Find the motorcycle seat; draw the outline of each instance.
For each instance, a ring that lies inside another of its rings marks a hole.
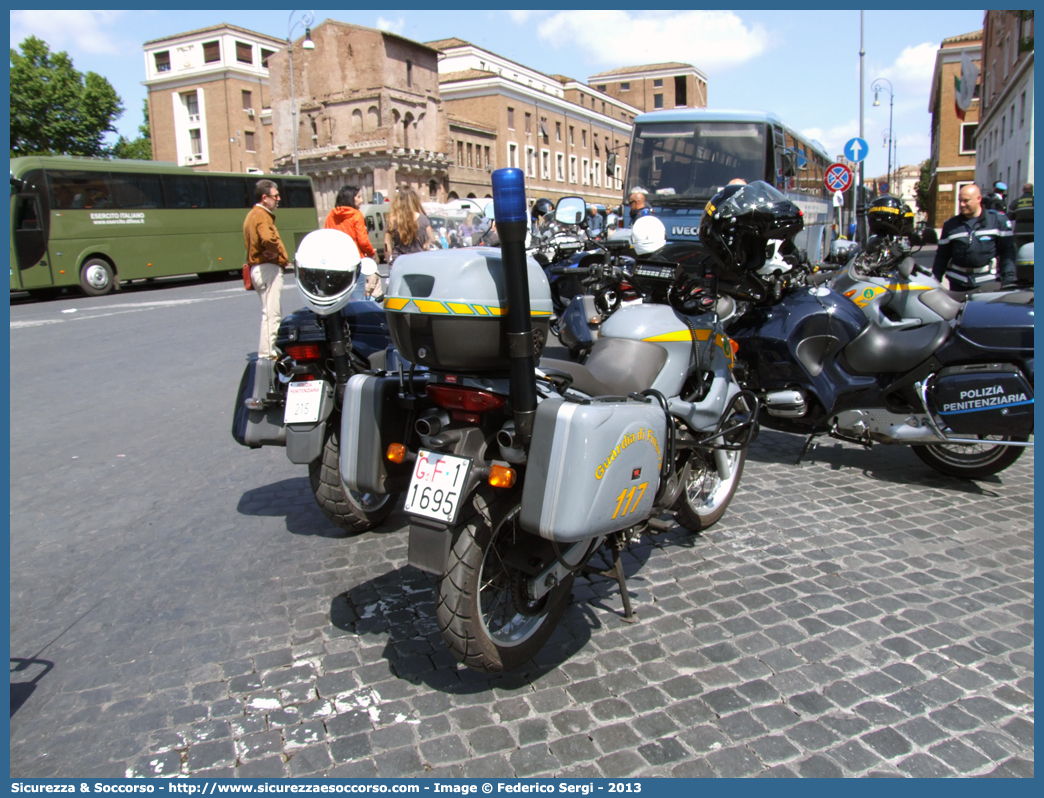
[[[633,392],[640,392],[652,386],[667,360],[667,353],[664,348],[652,343],[627,339],[603,338],[597,340],[590,354],[584,364],[542,357],[538,364],[541,369],[550,369],[565,372],[573,378],[572,387],[591,396],[626,396]]]
[[[987,301],[991,303],[1002,303],[1013,304],[1030,305],[1034,304],[1034,292],[1031,290],[1017,290],[1004,293]]]
[[[943,319],[948,320],[956,319],[962,306],[962,302],[956,300],[944,289],[940,288],[922,292],[919,297],[919,301]]]
[[[847,369],[854,374],[899,373],[909,371],[924,361],[940,348],[949,336],[951,329],[948,322],[942,321],[911,329],[887,329],[871,323],[843,349],[843,356]]]

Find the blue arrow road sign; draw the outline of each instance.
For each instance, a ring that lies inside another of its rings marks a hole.
[[[861,138],[857,137],[850,140],[845,144],[844,151],[845,157],[854,162],[860,162],[865,159],[868,153],[868,146],[866,141]]]

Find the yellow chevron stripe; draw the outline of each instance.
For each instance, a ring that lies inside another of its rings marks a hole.
[[[646,338],[641,340],[656,343],[661,342],[671,342],[692,341],[692,336],[689,330],[685,329]],[[709,340],[711,336],[711,330],[707,329],[696,329],[696,340],[703,341]]]
[[[442,302],[431,300],[413,299],[414,303],[422,313],[438,313],[445,314],[450,313]]]
[[[386,310],[401,310],[411,301],[407,298],[395,297],[389,297],[385,299],[384,304]]]
[[[446,302],[446,303],[452,312],[456,314],[467,315],[474,315],[475,311],[468,305],[463,303]]]

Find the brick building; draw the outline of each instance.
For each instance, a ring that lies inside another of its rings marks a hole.
[[[298,155],[301,173],[313,177],[320,216],[332,207],[338,189],[347,183],[360,186],[368,202],[377,190],[388,196],[399,183],[416,187],[422,199],[445,200],[450,165],[448,120],[439,93],[437,50],[390,32],[326,19],[310,32],[315,49],[303,50],[300,40],[293,42],[294,96],[298,105]],[[279,171],[293,171],[293,137],[288,53],[285,48],[271,58],[273,115],[276,126],[274,167]]]
[[[450,194],[460,197],[484,197],[490,195],[492,169],[517,166],[525,171],[528,198],[546,197],[556,202],[561,196],[580,195],[590,202],[617,206],[620,202],[631,128],[638,109],[569,77],[545,74],[456,38],[427,43],[439,50],[440,94],[451,116],[450,128],[453,135],[449,151],[456,163],[451,172]],[[614,152],[617,158],[612,176],[606,173],[607,156]]]
[[[588,78],[588,84],[601,92],[646,112],[663,109],[707,107],[707,77],[692,65],[674,62],[620,68],[595,74]]]
[[[271,171],[273,148],[268,59],[285,44],[281,40],[231,25],[222,24],[146,42],[143,46],[150,128],[154,160],[173,162],[206,171]]]
[[[962,56],[967,52],[978,67],[981,58],[982,30],[943,39],[937,54],[930,93],[929,110],[931,117],[931,165],[932,181],[929,191],[929,207],[925,209],[929,226],[940,229],[943,223],[958,212],[957,198],[960,187],[976,180],[976,132],[980,110],[981,75],[973,100],[962,121],[957,114],[955,100],[955,78],[960,77]]]
[[[1033,17],[1026,12],[997,10],[985,12],[982,51],[983,77],[980,116],[976,139],[977,158],[975,180],[981,187],[991,187],[998,179],[1008,185],[1010,198],[1018,196],[1024,183],[1034,181],[1033,50]]]

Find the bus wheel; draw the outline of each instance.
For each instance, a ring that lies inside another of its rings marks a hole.
[[[106,261],[100,258],[90,258],[83,266],[81,270],[80,283],[82,290],[89,296],[102,296],[110,293],[113,289],[115,284],[112,266]]]

